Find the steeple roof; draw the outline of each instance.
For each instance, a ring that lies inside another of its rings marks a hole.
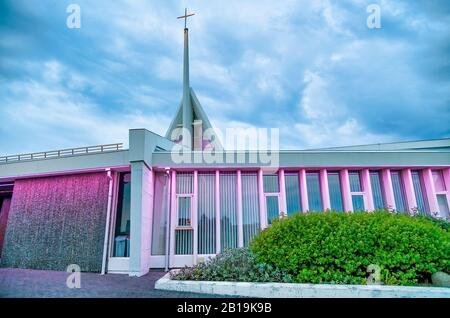
[[[182,127],[184,132],[188,132],[190,137],[191,138],[183,138],[182,145],[191,149],[193,148],[193,124],[194,120],[202,120],[203,131],[209,129],[213,130],[213,134],[215,137],[214,145],[218,148],[223,149],[223,148],[207,116],[193,90],[190,86],[189,77],[189,45],[188,28],[185,27],[184,32],[184,45],[183,68],[183,94],[182,99],[175,116],[173,119],[165,136],[166,138],[171,139],[173,130]],[[184,18],[186,24],[186,18],[194,14],[188,14],[186,9],[184,16],[178,18]]]

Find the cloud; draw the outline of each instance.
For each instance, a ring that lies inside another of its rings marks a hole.
[[[450,135],[450,52],[448,39],[450,35],[450,4],[446,1],[381,1],[382,30],[369,30],[366,26],[368,0],[328,1],[285,0],[282,6],[270,0],[208,2],[196,0],[178,2],[133,0],[107,1],[78,1],[82,10],[82,29],[70,30],[65,27],[65,2],[42,1],[40,6],[24,0],[8,0],[1,3],[0,40],[0,154],[126,141],[129,128],[143,127],[163,134],[175,113],[181,97],[182,83],[183,25],[175,18],[188,6],[197,15],[189,20],[191,84],[212,122],[220,128],[235,127],[280,127],[281,148],[303,148],[444,137]]]

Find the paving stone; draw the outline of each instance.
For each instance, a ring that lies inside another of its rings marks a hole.
[[[155,282],[166,273],[159,271],[152,271],[146,275],[138,278],[115,274],[102,275],[94,273],[81,273],[81,289],[71,289],[67,287],[66,282],[69,273],[60,271],[52,271],[0,268],[0,298],[10,297],[19,298],[27,297],[36,298],[206,298],[221,297],[216,295],[176,292],[160,291],[154,289]]]

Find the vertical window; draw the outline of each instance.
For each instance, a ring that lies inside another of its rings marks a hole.
[[[411,173],[414,190],[418,210],[419,214],[424,215],[430,214],[429,213],[429,207],[425,198],[425,192],[422,181],[421,176],[419,171],[412,171]]]
[[[215,173],[200,173],[198,176],[198,254],[214,254],[215,252],[215,201]]]
[[[193,185],[193,174],[181,172],[176,174],[176,187],[177,207],[176,209],[177,213],[175,233],[175,255],[188,255],[193,253],[193,239],[192,216],[192,207]]]
[[[327,176],[328,180],[328,182],[330,201],[331,209],[333,210],[342,212],[344,210],[343,205],[341,188],[340,181],[339,173],[337,172],[328,172]]]
[[[375,209],[382,209],[385,207],[383,199],[382,189],[380,180],[380,176],[378,171],[370,171],[370,179],[372,191],[372,195]]]
[[[287,208],[287,212],[288,216],[292,215],[295,213],[302,211],[301,203],[301,199],[299,183],[299,177],[298,173],[286,173],[285,176],[286,199]]]
[[[361,182],[360,172],[358,171],[350,171],[349,174],[349,179],[351,195],[352,199],[353,211],[363,211],[365,210],[364,201],[364,197],[363,188]]]
[[[399,212],[407,212],[408,210],[407,203],[404,186],[401,179],[401,176],[399,171],[391,171],[391,177],[393,190],[394,194],[394,198],[396,206],[396,210]]]
[[[192,221],[191,202],[191,197],[184,197],[184,196],[178,198],[178,219],[177,226],[182,227],[188,227],[192,226],[191,219]]]
[[[236,191],[237,183],[237,175],[234,173],[221,173],[219,178],[220,186],[220,214],[221,218],[220,222],[221,230],[221,249],[222,251],[227,248],[238,248],[238,234],[237,211],[237,189]]]
[[[439,211],[441,215],[447,219],[449,219],[450,217],[450,213],[446,195],[444,194],[437,194],[437,198]]]
[[[179,172],[176,176],[176,193],[179,194],[192,194],[193,192],[193,175],[194,174],[190,173]]]
[[[113,251],[113,257],[129,257],[130,249],[130,206],[131,184],[131,173],[120,174],[119,193],[115,224],[114,246]]]
[[[278,175],[263,175],[263,185],[266,205],[267,219],[268,225],[272,224],[273,220],[280,218],[279,197],[279,180]]]
[[[278,175],[265,175],[263,176],[264,182],[264,192],[267,193],[278,193],[279,191],[279,184]]]
[[[266,200],[267,214],[268,224],[272,224],[273,220],[279,218],[279,205],[278,196],[274,196],[268,195],[267,197],[266,195]]]
[[[447,199],[447,194],[448,196],[447,190],[444,179],[443,174],[441,170],[436,170],[438,171],[432,171],[432,175],[435,188],[436,196],[437,199],[439,212],[441,216],[447,218],[448,220],[450,216],[449,213],[449,207]]]
[[[259,233],[260,227],[259,201],[258,194],[258,180],[257,173],[242,173],[241,177],[242,183],[242,188],[243,228],[243,232],[244,246],[248,246],[252,238]]]
[[[153,216],[152,239],[152,255],[165,255],[166,243],[167,219],[169,206],[168,202],[169,202],[168,196],[169,190],[169,181],[168,176],[164,173],[155,173],[154,192],[154,201]]]
[[[320,188],[320,184],[319,173],[317,172],[307,172],[306,175],[307,190],[309,206],[309,210],[312,211],[323,211],[323,207]]]
[[[438,192],[442,192],[446,191],[444,180],[443,176],[442,171],[438,170],[439,171],[432,171],[432,175],[435,188],[435,191]]]
[[[362,189],[360,177],[360,173],[357,171],[350,171],[349,173],[350,191],[353,192],[362,192]]]

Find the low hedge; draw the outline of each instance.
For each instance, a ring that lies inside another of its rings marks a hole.
[[[172,279],[177,280],[214,281],[229,281],[252,282],[281,282],[288,283],[293,282],[293,279],[287,271],[278,269],[274,266],[257,262],[253,254],[246,248],[240,248],[238,249],[226,249],[226,250],[207,262],[198,264],[192,267],[187,267],[183,268],[177,273],[171,276]]]
[[[448,229],[448,222],[437,222],[428,218],[391,213],[384,211],[377,211],[373,213],[355,213],[317,212],[305,214],[300,213],[285,219],[274,221],[272,225],[260,233],[251,243],[251,250],[257,263],[266,264],[282,270],[289,274],[294,282],[309,283],[366,284],[369,276],[368,267],[379,268],[379,282],[391,285],[415,285],[430,282],[431,274],[440,271],[450,273],[450,235]]]

